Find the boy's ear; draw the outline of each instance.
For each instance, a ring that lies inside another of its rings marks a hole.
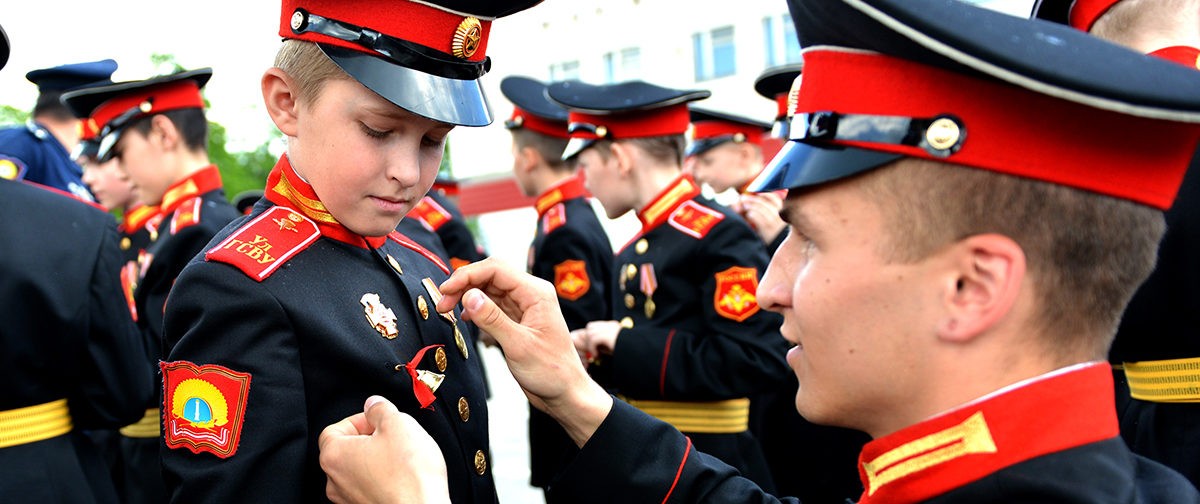
[[[532,171],[542,160],[541,154],[534,148],[530,146],[524,146],[518,152],[518,166],[522,171],[527,173]]]
[[[181,133],[173,122],[163,114],[158,114],[151,117],[151,127],[146,137],[156,137],[164,150],[172,150],[178,145],[182,143],[182,138]]]
[[[262,75],[261,84],[262,92],[267,111],[272,120],[279,130],[286,136],[293,137],[297,136],[298,130],[298,112],[300,107],[297,93],[298,89],[293,79],[284,71],[276,67],[271,67]]]
[[[617,163],[618,174],[627,175],[632,172],[633,164],[633,155],[632,148],[625,144],[620,142],[612,142],[609,144],[611,153],[611,159]]]

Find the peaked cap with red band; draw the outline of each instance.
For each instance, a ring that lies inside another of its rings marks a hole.
[[[688,102],[707,98],[712,94],[706,90],[680,90],[663,87],[641,81],[632,81],[598,86],[573,80],[549,85],[546,93],[549,98],[567,108],[569,112],[569,134],[571,139],[563,154],[563,159],[568,160],[600,139],[616,140],[686,134],[690,123]]]
[[[204,102],[200,91],[212,76],[212,68],[203,68],[144,80],[123,82],[104,86],[91,87],[64,93],[61,99],[76,117],[89,117],[98,129],[95,139],[98,143],[95,156],[99,163],[112,159],[113,148],[126,128],[141,118],[170,111],[190,108],[204,109]]]
[[[1032,14],[1034,18],[1042,19],[1068,25],[1084,32],[1089,31],[1098,19],[1117,3],[1122,0],[1038,0],[1034,2]]]
[[[770,129],[770,125],[759,121],[739,116],[695,107],[690,107],[689,112],[692,128],[692,137],[685,152],[685,156],[696,156],[727,142],[761,144],[763,134]]]
[[[777,106],[776,114],[770,136],[772,138],[788,139],[788,122],[789,104],[794,100],[789,100],[795,80],[801,75],[803,63],[769,68],[755,80],[755,89],[758,94],[775,102]]]
[[[566,109],[549,99],[546,95],[547,85],[540,81],[522,76],[508,76],[501,81],[501,92],[515,106],[512,115],[504,124],[507,129],[525,128],[555,138],[568,138],[568,113]]]
[[[813,186],[868,171],[903,157],[925,158],[1063,185],[1162,208],[1171,206],[1200,134],[1200,74],[1172,63],[1141,55],[1060,25],[1010,16],[953,0],[789,0],[789,6],[805,51],[805,67],[791,126],[791,140],[749,188],[756,192]]]
[[[343,70],[363,85],[398,106],[420,116],[456,125],[483,126],[492,123],[492,115],[479,78],[490,69],[490,59],[486,55],[492,20],[538,5],[539,0],[283,0],[278,34],[284,38],[313,42]]]

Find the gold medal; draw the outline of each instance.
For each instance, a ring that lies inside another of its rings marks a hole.
[[[652,299],[647,299],[645,303],[644,308],[645,314],[647,318],[652,318],[655,311],[656,306]]]

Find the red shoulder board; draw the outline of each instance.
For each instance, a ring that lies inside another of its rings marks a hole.
[[[186,361],[160,362],[163,380],[163,436],[168,449],[186,448],[197,454],[207,452],[221,458],[229,458],[236,453],[244,423],[251,377],[249,373],[238,372],[219,365],[198,365]]]
[[[543,234],[548,234],[559,227],[564,225],[567,221],[564,203],[558,203],[550,208],[543,214],[542,221]]]
[[[417,252],[434,263],[444,272],[449,274],[450,270],[444,262],[439,257],[412,240],[396,231],[393,231],[387,235],[392,240],[401,245]]]
[[[590,280],[586,267],[586,262],[581,260],[566,260],[554,266],[556,292],[559,297],[571,301],[577,300],[590,290]]]
[[[174,235],[181,230],[199,223],[203,199],[198,197],[193,197],[181,203],[174,212],[169,229],[170,234]]]
[[[435,231],[453,218],[450,213],[429,196],[425,196],[407,215],[417,218],[422,222],[431,230]]]
[[[668,218],[669,224],[684,233],[697,239],[701,239],[719,222],[725,218],[724,214],[689,200],[680,205]]]
[[[758,282],[757,269],[734,266],[715,274],[716,286],[714,297],[714,308],[719,315],[732,320],[740,322],[745,320],[759,311],[759,305],[756,298],[756,293]]]
[[[269,276],[288,260],[305,249],[321,236],[316,223],[299,213],[283,206],[276,206],[248,222],[207,252],[205,256],[205,260],[222,262],[233,265],[255,280],[260,282]]]

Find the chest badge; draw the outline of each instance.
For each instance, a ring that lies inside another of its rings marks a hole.
[[[366,293],[360,299],[360,303],[364,308],[366,318],[371,325],[376,330],[385,338],[390,340],[398,337],[398,330],[396,324],[396,317],[393,311],[382,304],[378,295],[374,293]]]
[[[438,314],[443,318],[448,321],[453,329],[456,346],[462,355],[464,359],[469,358],[469,352],[463,335],[458,326],[457,319],[453,311]],[[437,305],[443,297],[438,287],[431,278],[427,277],[422,279],[422,283],[430,297],[434,306],[435,310]]]

